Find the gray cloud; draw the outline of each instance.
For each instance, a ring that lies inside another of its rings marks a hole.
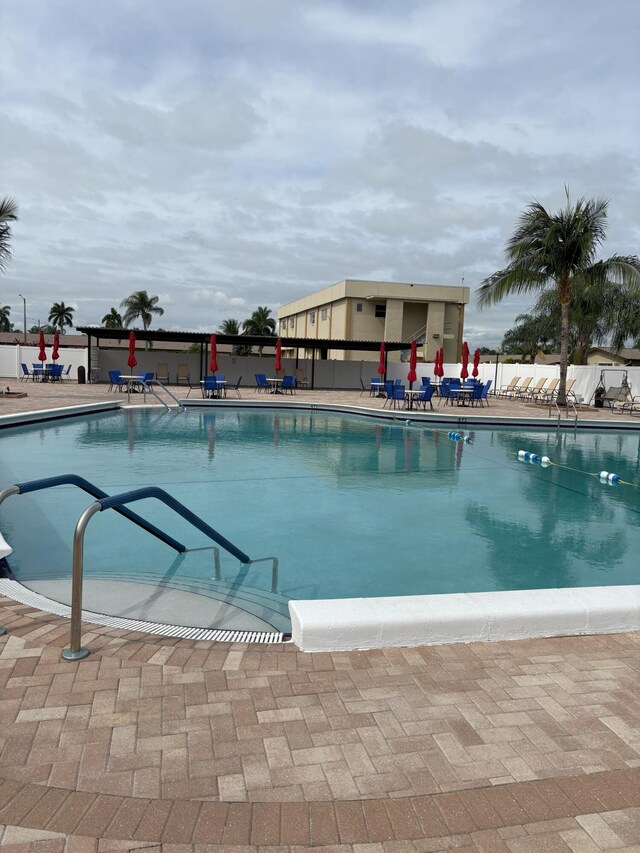
[[[169,328],[214,328],[229,315],[243,320],[259,303],[273,308],[346,277],[383,278],[458,285],[463,277],[472,289],[503,263],[503,247],[522,208],[534,198],[554,208],[562,205],[565,182],[575,195],[602,195],[611,199],[608,254],[638,252],[637,202],[639,113],[633,109],[639,66],[635,45],[640,9],[621,0],[603,6],[594,0],[528,3],[509,0],[376,3],[275,0],[185,0],[179,11],[166,0],[32,2],[3,8],[1,193],[18,198],[21,219],[14,229],[14,261],[2,280],[3,304],[12,304],[14,321],[21,320],[20,291],[28,296],[30,316],[45,318],[53,300],[77,304],[77,322],[94,323],[136,288],[158,294],[167,312],[156,324]],[[497,342],[528,301],[511,300],[484,312],[467,308],[467,336],[477,343]]]

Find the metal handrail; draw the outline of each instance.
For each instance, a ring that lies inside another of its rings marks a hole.
[[[144,487],[139,489],[112,496],[107,496],[96,501],[85,510],[76,524],[73,541],[72,588],[70,646],[62,651],[62,657],[67,660],[81,660],[89,654],[89,650],[81,645],[82,593],[84,534],[89,521],[95,514],[106,509],[121,509],[123,505],[147,498],[153,497],[164,503],[244,564],[252,563],[251,558],[235,546],[186,507],[166,492],[158,487]]]
[[[577,429],[578,417],[578,411],[574,399],[567,394],[565,399],[566,415],[567,419],[569,416],[569,406],[573,407],[574,415],[574,429]],[[548,418],[551,416],[551,407],[554,406],[557,412],[557,428],[559,428],[561,423],[561,411],[556,398],[554,397],[549,400]]]
[[[100,499],[109,498],[108,494],[89,481],[75,474],[62,474],[54,477],[44,478],[10,486],[0,492],[0,506],[7,497],[16,494],[24,494],[61,485],[75,485],[95,498]],[[181,553],[187,551],[186,546],[176,540],[131,510],[124,507],[113,507],[117,512],[140,527],[158,538],[177,551]]]
[[[0,491],[0,505],[9,496],[37,491],[60,485],[75,485],[97,498],[82,514],[75,527],[73,544],[71,622],[70,646],[61,653],[65,660],[78,660],[88,656],[89,650],[81,646],[82,591],[84,536],[87,524],[93,515],[107,509],[113,509],[182,554],[189,549],[126,507],[126,505],[146,498],[156,498],[173,510],[217,544],[245,565],[268,560],[272,561],[272,591],[277,587],[278,571],[278,558],[261,558],[253,560],[194,513],[164,490],[154,486],[145,487],[111,496],[80,476],[71,473],[12,485]],[[217,577],[220,567],[218,548],[214,547],[214,555]]]
[[[145,385],[147,390],[170,412],[171,408],[154,390],[152,386],[154,384],[162,388],[166,393],[176,404],[179,411],[186,411],[185,407],[180,402],[175,396],[163,383],[156,379],[141,383]]]

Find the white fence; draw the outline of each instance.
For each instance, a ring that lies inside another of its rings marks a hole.
[[[0,375],[4,378],[19,378],[23,375],[21,367],[22,362],[31,370],[33,364],[41,365],[38,360],[39,346],[5,345],[0,347]],[[69,347],[59,346],[59,357],[56,363],[64,366],[65,372],[68,365],[71,364],[70,378],[77,379],[77,368],[82,366],[87,369],[88,352],[86,348]],[[50,358],[52,347],[46,347],[47,356],[47,363],[52,363]]]

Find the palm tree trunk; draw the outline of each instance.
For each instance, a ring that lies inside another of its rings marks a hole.
[[[568,361],[569,329],[569,302],[562,299],[561,306],[561,318],[560,361],[560,378],[557,399],[557,403],[561,406],[566,404],[566,384]]]

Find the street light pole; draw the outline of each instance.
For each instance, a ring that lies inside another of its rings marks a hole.
[[[24,324],[23,331],[23,339],[25,346],[27,343],[27,319],[26,298],[20,293],[19,296],[23,301],[23,320]]]

